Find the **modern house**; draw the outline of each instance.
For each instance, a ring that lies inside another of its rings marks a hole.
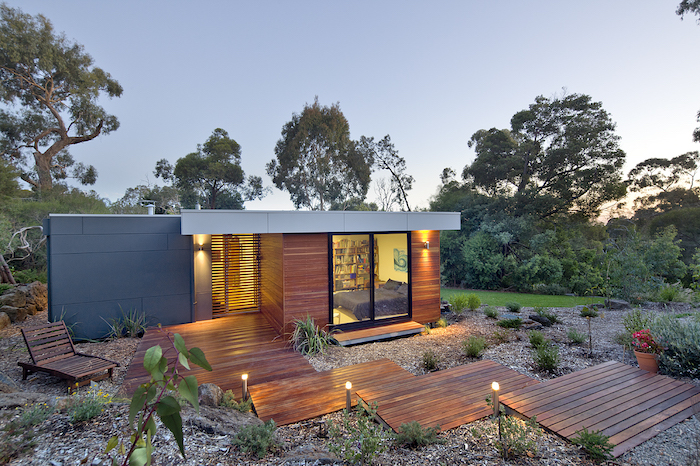
[[[145,312],[149,323],[167,325],[205,320],[243,312],[261,312],[278,332],[289,335],[294,320],[311,316],[318,325],[345,330],[380,326],[392,323],[414,321],[425,325],[440,318],[440,230],[460,229],[460,213],[424,212],[259,211],[186,210],[180,215],[76,215],[52,214],[43,223],[48,240],[49,320],[63,319],[72,324],[77,338],[100,338],[109,332],[108,322],[132,311]]]

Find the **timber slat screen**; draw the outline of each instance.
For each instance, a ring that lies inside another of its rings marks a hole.
[[[602,364],[503,395],[500,400],[506,406],[529,418],[535,416],[538,423],[557,434],[570,439],[577,436],[577,431],[587,428],[589,432],[598,431],[610,437],[610,442],[614,444],[613,455],[617,457],[661,432],[693,415],[700,406],[700,389],[692,385],[617,362],[607,362]]]
[[[260,236],[256,234],[246,235],[212,235],[212,313],[215,318],[242,312],[260,311],[261,298],[260,267]]]

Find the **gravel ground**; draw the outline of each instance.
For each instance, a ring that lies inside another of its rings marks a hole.
[[[387,357],[414,374],[424,374],[422,356],[429,349],[437,355],[440,370],[471,362],[461,351],[462,341],[472,335],[483,335],[490,345],[483,356],[532,377],[543,380],[611,360],[634,364],[633,357],[614,342],[614,336],[621,331],[623,311],[608,311],[600,318],[592,319],[593,356],[589,358],[587,345],[570,345],[566,336],[567,330],[573,328],[582,333],[588,333],[587,322],[576,309],[558,308],[550,309],[564,322],[542,330],[546,337],[556,342],[560,349],[561,365],[556,374],[543,374],[534,370],[526,331],[505,331],[498,335],[499,327],[480,313],[448,314],[449,327],[433,329],[429,334],[347,348],[332,347],[325,355],[308,359],[318,371]],[[339,421],[343,414],[337,413],[279,428],[277,432],[282,447],[274,454],[258,460],[242,454],[230,441],[238,427],[225,424],[238,413],[218,409],[202,412],[200,417],[187,411],[184,416],[185,443],[189,458],[183,461],[167,429],[161,428],[155,440],[154,464],[177,465],[275,465],[279,464],[298,465],[326,464],[332,460],[323,428],[329,421]],[[510,461],[501,460],[496,449],[490,421],[484,420],[441,433],[444,443],[413,450],[393,447],[375,459],[374,464],[387,465],[469,464],[492,465],[518,464],[525,465],[584,465],[593,464],[578,448],[556,436],[545,433],[536,439],[537,451]],[[65,413],[56,413],[36,428],[36,448],[9,463],[19,465],[48,465],[106,464],[102,450],[108,439],[115,434],[124,435],[127,431],[128,405],[113,401],[104,413],[90,421],[73,424]],[[25,394],[38,393],[48,402],[66,393],[66,384],[41,374],[31,376],[27,381],[21,381],[21,370],[16,363],[27,358],[19,327],[37,325],[47,318],[44,312],[20,324],[0,331],[0,381]],[[622,465],[683,465],[700,440],[700,422],[697,415],[652,438],[612,463]],[[102,343],[85,343],[78,345],[81,351],[101,355],[120,362],[114,382],[100,381],[97,388],[112,394],[117,392],[139,340],[124,339]],[[0,403],[0,426],[18,413],[13,403]],[[658,313],[688,311],[687,305],[649,308]],[[219,418],[219,427],[211,428],[211,418]],[[700,380],[684,380],[700,387]],[[521,314],[528,315],[527,308]]]

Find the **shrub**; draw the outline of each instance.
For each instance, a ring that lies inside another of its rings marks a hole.
[[[446,328],[448,325],[448,323],[446,319],[442,317],[436,322],[436,326],[442,328]]]
[[[26,269],[24,270],[14,270],[12,273],[14,278],[16,282],[24,284],[33,282],[38,281],[45,284],[47,283],[47,271],[40,271],[32,269]]]
[[[503,329],[497,329],[492,333],[492,337],[496,343],[506,343],[510,340],[510,336],[509,332]]]
[[[520,312],[522,306],[519,303],[515,302],[507,302],[506,304],[505,302],[505,307],[511,312],[516,313]]]
[[[439,361],[437,355],[431,350],[429,350],[423,353],[423,365],[426,371],[431,372],[437,370]]]
[[[519,329],[522,324],[522,319],[518,318],[514,318],[516,319],[504,319],[497,322],[497,325],[504,328],[508,328]]]
[[[523,421],[513,416],[500,415],[497,420],[482,429],[478,428],[471,428],[472,435],[483,441],[493,441],[503,459],[507,459],[517,456],[521,456],[529,452],[533,457],[537,451],[537,444],[536,439],[542,435],[542,431],[537,424],[535,417],[527,421]]]
[[[453,312],[460,314],[462,313],[464,309],[468,307],[468,300],[467,295],[460,293],[451,297],[449,301]]]
[[[649,329],[654,319],[650,313],[643,313],[638,307],[623,316],[622,321],[624,327],[627,333],[631,336],[632,334],[644,329]]]
[[[435,427],[431,427],[423,428],[418,421],[411,421],[413,422],[401,424],[397,435],[395,439],[396,444],[405,446],[411,448],[421,447],[437,443],[443,443],[446,441],[438,437],[437,435],[440,429],[439,425]]]
[[[577,332],[575,329],[571,328],[567,330],[567,337],[572,343],[579,344],[583,343],[586,339],[587,335],[583,333]]]
[[[603,434],[599,431],[588,432],[587,427],[582,430],[576,431],[577,436],[570,439],[573,443],[582,447],[593,460],[597,462],[612,459],[611,453],[614,447],[614,445],[609,442],[609,437]]]
[[[542,333],[536,330],[528,332],[529,341],[532,347],[537,348],[543,345],[547,344],[547,341]]]
[[[14,288],[14,285],[6,283],[0,283],[0,295],[1,295],[6,291],[12,288]]]
[[[242,453],[247,454],[252,453],[258,458],[262,458],[271,450],[278,448],[279,444],[276,434],[276,426],[274,421],[271,419],[260,425],[249,425],[244,427],[238,432],[232,440],[232,444],[239,447]]]
[[[557,315],[552,312],[549,311],[549,309],[542,307],[535,307],[534,312],[538,315],[547,319],[553,324],[557,323],[561,323],[561,321],[558,317]]]
[[[687,298],[687,294],[683,292],[685,291],[680,283],[674,284],[666,284],[660,288],[658,292],[656,297],[659,302],[678,302],[683,301]]]
[[[360,402],[357,407],[356,422],[352,425],[348,411],[344,410],[344,417],[342,425],[331,422],[329,426],[329,434],[331,438],[329,450],[344,461],[351,464],[361,463],[362,465],[371,464],[372,460],[376,455],[385,451],[387,447],[387,442],[391,439],[391,435],[384,431],[382,427],[374,422],[377,409],[377,403],[368,406]]]
[[[95,418],[103,412],[106,404],[111,403],[111,396],[101,390],[94,389],[90,389],[85,396],[74,395],[68,407],[67,411],[72,423],[86,421]]]
[[[307,314],[306,320],[294,319],[294,328],[291,339],[294,350],[298,351],[302,354],[311,356],[324,353],[328,346],[337,344],[337,341],[333,338],[331,334],[320,328],[315,324],[314,319]]]
[[[488,318],[497,319],[499,314],[497,308],[496,308],[492,306],[487,306],[484,310],[483,312]]]
[[[14,458],[33,448],[36,444],[34,427],[40,425],[49,418],[54,409],[45,403],[39,403],[23,410],[17,418],[13,419],[4,426],[0,435],[0,464],[7,464]]]
[[[135,338],[142,337],[145,332],[147,324],[147,320],[145,312],[139,312],[137,309],[133,308],[127,314],[120,307],[122,318],[113,318],[108,322],[103,318],[108,323],[110,330],[107,338],[116,339],[124,337],[131,338]]]
[[[534,348],[533,359],[535,365],[538,370],[546,372],[552,372],[557,369],[560,361],[558,348],[556,345],[548,344],[544,344]]]
[[[657,319],[652,325],[652,332],[666,349],[660,354],[659,364],[665,373],[676,376],[685,376],[697,379],[700,375],[700,323],[696,320],[682,321],[666,316]]]
[[[593,308],[584,307],[580,312],[580,316],[586,318],[593,318],[598,317],[599,313]]]
[[[466,356],[474,358],[479,357],[482,352],[486,349],[486,340],[482,337],[471,336],[462,343],[463,351]]]
[[[225,407],[232,408],[240,412],[245,413],[250,412],[252,407],[252,398],[249,398],[246,400],[237,401],[232,391],[233,390],[228,389],[224,394],[220,405]]]
[[[467,295],[466,300],[467,298],[467,302],[466,306],[469,310],[474,311],[480,307],[481,303],[481,301],[479,297],[475,294],[472,293]]]

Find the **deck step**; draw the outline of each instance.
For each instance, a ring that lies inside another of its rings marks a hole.
[[[426,329],[424,325],[413,321],[370,328],[343,332],[334,334],[334,336],[341,346],[348,346],[376,341],[379,341],[421,333]]]

